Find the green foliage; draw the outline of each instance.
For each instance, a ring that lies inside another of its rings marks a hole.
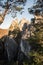
[[[36,0],[37,1],[33,3],[36,3],[30,8],[28,8],[28,10],[30,14],[41,15],[43,16],[43,0]],[[34,1],[35,1],[35,0],[34,0]]]
[[[43,65],[43,26],[40,22],[40,24],[36,23],[38,24],[34,24],[33,27],[34,28],[35,26],[36,30],[33,32],[34,36],[31,36],[28,40],[32,48],[30,53],[29,54],[32,58],[33,59],[33,63],[35,64],[32,65]]]
[[[12,37],[16,37],[20,31],[20,30],[17,26],[13,31],[9,31],[9,36],[12,35],[14,36]]]
[[[20,12],[23,8],[23,7],[18,6],[14,8],[16,9],[16,10]]]

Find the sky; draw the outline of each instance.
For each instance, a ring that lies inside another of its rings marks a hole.
[[[17,16],[14,18],[12,18],[11,13],[6,15],[4,20],[2,24],[1,23],[0,28],[4,29],[8,29],[10,26],[13,20],[18,19],[19,21],[23,18],[24,18],[30,21],[32,17],[33,19],[34,16],[30,14],[29,15],[28,8],[29,8],[33,6],[34,0],[27,0],[26,5],[24,7],[24,11],[21,16],[20,12],[17,12]]]

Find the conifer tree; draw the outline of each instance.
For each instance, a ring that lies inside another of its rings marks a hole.
[[[32,47],[32,49],[30,55],[32,56],[33,60],[33,65],[43,65],[43,0],[36,0],[35,5],[31,8],[29,10],[30,13],[34,15],[34,18],[31,19],[32,23],[31,23],[33,27],[34,29],[35,27],[35,31],[33,31],[34,36],[31,36],[29,39],[30,44]]]
[[[15,18],[18,11],[20,12],[24,8],[20,6],[22,4],[23,5],[25,4],[26,0],[0,0],[0,25],[3,21],[6,15],[5,15],[11,13],[13,18]],[[2,11],[3,11],[3,12]],[[1,12],[2,12],[2,13]]]

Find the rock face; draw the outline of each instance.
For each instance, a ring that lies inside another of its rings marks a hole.
[[[20,29],[19,30],[18,19],[14,19],[16,20],[13,20],[11,25],[9,29],[9,33],[10,37],[16,37]]]
[[[10,36],[5,37],[6,41],[4,41],[4,49],[7,50],[3,52],[5,52],[5,57],[3,57],[7,59],[8,57],[8,61],[11,61],[15,59],[15,57],[17,54],[16,55],[18,48],[18,46],[14,39],[9,37]],[[7,51],[7,56],[6,54]]]
[[[30,24],[30,22],[24,18],[20,21],[19,26],[19,27],[22,32],[23,25],[25,28],[25,26]]]
[[[9,29],[11,31],[12,31],[20,26],[18,24],[18,19],[14,20],[13,20],[11,25]]]
[[[21,33],[22,39],[28,39],[26,38],[30,37],[30,27],[29,29],[30,25],[29,27],[30,23],[30,22],[24,18],[20,21],[19,26]]]
[[[11,25],[9,29],[8,30],[6,29],[0,29],[0,37],[1,39],[4,35],[8,35],[8,34],[10,30],[10,35],[13,36],[11,35],[16,36],[14,35],[18,34],[18,32],[23,30],[23,35],[28,36],[27,35],[28,35],[28,31],[27,28],[30,23],[29,21],[24,18],[18,23],[18,19],[13,20]],[[24,30],[25,30],[25,31],[24,32]],[[30,32],[29,31],[29,33],[30,33]],[[26,35],[25,35],[25,34],[26,34]]]
[[[0,29],[0,38],[1,38],[6,35],[8,35],[8,30],[6,29]]]
[[[15,36],[16,34],[18,34],[19,31],[22,31],[21,34],[23,38],[27,38],[27,36],[30,36],[30,31],[28,31],[28,26],[30,24],[30,22],[24,18],[18,23],[18,19],[15,20],[12,23],[9,29],[10,31],[12,31],[12,33],[10,33],[10,35],[12,37]],[[16,31],[16,34],[15,34],[15,31]],[[15,35],[14,35],[15,34]],[[13,35],[13,36],[12,36]]]

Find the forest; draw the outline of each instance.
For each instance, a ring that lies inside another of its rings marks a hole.
[[[26,19],[20,20],[19,24],[18,21],[19,20],[14,20],[9,28],[9,29],[4,30],[6,31],[5,33],[3,29],[1,33],[1,27],[0,30],[0,65],[43,65],[43,0],[32,0],[34,1],[33,6],[32,6],[27,9],[29,14],[34,16],[35,17],[31,18],[30,22],[27,20]],[[5,18],[5,16],[9,14],[9,13],[13,16],[11,17],[15,19],[15,16],[16,18],[18,11],[22,16],[23,11],[24,13],[24,8],[26,4],[26,2],[29,0],[0,0],[0,27],[3,22]],[[1,8],[3,10],[3,14],[1,10]]]

